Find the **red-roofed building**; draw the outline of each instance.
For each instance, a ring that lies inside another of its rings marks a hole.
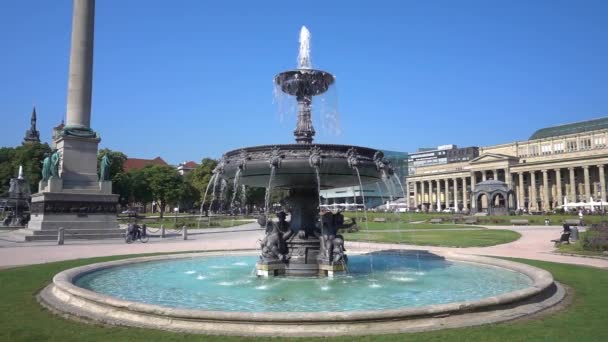
[[[184,162],[179,164],[177,168],[179,174],[183,176],[187,174],[196,168],[198,165],[196,162],[192,161],[187,161],[189,162]]]
[[[131,170],[136,170],[141,169],[149,165],[168,165],[161,157],[157,157],[153,159],[128,158],[123,165],[123,169],[126,173]]]

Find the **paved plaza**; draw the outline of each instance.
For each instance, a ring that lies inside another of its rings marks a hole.
[[[263,238],[264,232],[256,222],[229,228],[193,229],[189,231],[188,240],[183,240],[181,235],[168,230],[167,238],[151,237],[149,242],[145,244],[138,242],[127,244],[121,239],[97,240],[66,240],[65,244],[60,246],[51,241],[39,242],[16,242],[9,240],[9,232],[0,232],[0,267],[20,266],[81,258],[150,253],[165,253],[189,251],[230,250],[258,249],[258,241]],[[498,227],[488,225],[487,229],[506,229],[515,231],[521,234],[521,238],[513,242],[496,246],[463,248],[433,247],[397,244],[354,242],[347,242],[347,250],[351,252],[362,252],[391,249],[425,250],[440,252],[455,252],[464,254],[520,258],[589,266],[608,269],[608,258],[596,258],[565,255],[554,253],[554,245],[550,240],[557,238],[563,228],[556,226]]]

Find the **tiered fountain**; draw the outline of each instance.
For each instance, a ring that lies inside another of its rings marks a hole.
[[[258,275],[331,275],[335,272],[344,270],[347,258],[344,254],[343,239],[337,233],[338,225],[329,213],[321,220],[319,213],[319,190],[324,189],[360,185],[381,180],[383,173],[390,176],[393,172],[381,152],[370,148],[342,145],[312,144],[315,133],[311,118],[313,97],[325,93],[335,80],[334,76],[326,71],[312,69],[310,61],[310,35],[306,27],[302,27],[300,35],[299,69],[280,73],[274,79],[275,84],[285,93],[296,97],[298,105],[298,120],[294,132],[296,144],[258,146],[239,149],[228,152],[222,157],[215,175],[235,184],[237,190],[239,184],[256,187],[266,187],[267,195],[274,188],[289,189],[288,201],[292,211],[290,225],[282,224],[267,228],[267,235],[262,242],[262,255],[256,267]]]

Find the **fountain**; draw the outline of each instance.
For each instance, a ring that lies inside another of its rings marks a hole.
[[[294,144],[247,147],[227,152],[217,165],[204,196],[213,188],[212,199],[222,199],[227,184],[232,184],[235,190],[247,186],[266,188],[266,218],[269,213],[269,198],[273,188],[289,190],[290,222],[284,212],[277,213],[278,221],[266,220],[266,236],[260,242],[260,251],[209,252],[142,257],[82,266],[60,272],[39,295],[42,304],[62,313],[99,322],[184,332],[264,336],[316,336],[381,334],[432,330],[501,322],[541,311],[558,303],[566,294],[547,271],[510,261],[470,255],[397,250],[345,254],[344,239],[338,232],[344,221],[340,214],[320,213],[319,191],[323,189],[383,182],[389,187],[388,179],[396,177],[381,151],[363,147],[312,143],[315,133],[311,118],[311,105],[315,96],[324,93],[334,82],[334,75],[311,68],[309,32],[303,27],[300,42],[299,69],[278,74],[273,81],[281,90],[298,101],[298,117]],[[237,193],[226,199],[234,204]]]
[[[346,257],[343,253],[343,239],[338,233],[330,213],[321,221],[319,213],[319,191],[324,189],[357,185],[380,181],[383,172],[392,172],[381,151],[363,147],[312,143],[315,132],[312,121],[312,104],[314,96],[324,94],[334,82],[336,78],[328,72],[312,68],[310,54],[310,35],[306,27],[302,27],[300,35],[299,69],[282,72],[275,76],[274,83],[283,92],[296,98],[298,105],[297,125],[294,131],[295,144],[248,147],[227,152],[223,157],[215,174],[238,188],[238,184],[256,187],[267,187],[267,196],[274,187],[289,190],[288,202],[291,209],[291,224],[283,230],[270,228],[262,246],[263,253],[256,267],[258,275],[264,276],[277,275],[309,276],[314,275],[332,275],[336,272],[345,270]],[[273,252],[279,245],[284,246],[281,253]],[[269,203],[265,203],[268,212]]]

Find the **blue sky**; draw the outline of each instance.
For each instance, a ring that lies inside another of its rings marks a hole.
[[[171,163],[220,156],[223,152],[245,146],[293,142],[294,116],[281,119],[273,102],[273,75],[296,66],[299,26],[306,25],[312,33],[312,66],[332,72],[338,78],[336,91],[342,134],[335,135],[323,130],[317,118],[317,142],[356,145],[400,151],[414,151],[417,147],[449,144],[483,146],[527,139],[536,128],[608,116],[608,2],[604,1],[307,1],[97,0],[92,126],[102,137],[101,147],[119,150],[132,157],[147,158],[161,156]],[[32,104],[36,104],[42,139],[49,142],[52,128],[65,116],[72,0],[22,0],[0,2],[0,146],[19,145],[28,124]]]

